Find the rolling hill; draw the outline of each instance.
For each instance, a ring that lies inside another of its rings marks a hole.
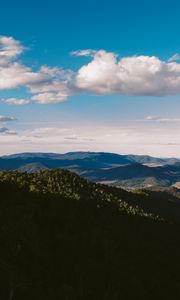
[[[172,158],[157,158],[149,156],[127,155],[120,155],[111,153],[95,152],[71,152],[66,154],[44,153],[24,153],[0,157],[0,170],[16,170],[29,173],[47,169],[54,169],[61,168],[68,169],[88,179],[93,181],[120,187],[127,189],[143,188],[147,188],[156,186],[161,187],[169,187],[175,185],[178,187],[180,180],[180,163],[178,159]]]

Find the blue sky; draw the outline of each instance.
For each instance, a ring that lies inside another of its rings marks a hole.
[[[180,122],[180,40],[179,36],[180,20],[180,1],[114,1],[81,0],[73,1],[33,1],[28,2],[22,1],[10,1],[1,3],[0,18],[0,147],[0,154],[28,151],[61,152],[82,150],[87,151],[109,151],[119,153],[128,153],[147,154],[161,156],[179,156],[180,148],[179,128]]]

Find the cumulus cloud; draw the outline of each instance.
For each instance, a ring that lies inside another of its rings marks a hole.
[[[12,38],[13,37],[0,36],[0,64],[1,66],[6,64],[8,63],[14,59],[19,55],[26,49],[24,48],[26,47],[22,46],[21,42]]]
[[[17,60],[18,55],[20,55],[25,49],[20,42],[12,38],[8,37],[1,36],[0,39],[0,90],[8,90],[15,89],[21,87],[25,87],[32,97],[31,99],[44,104],[49,103],[56,103],[60,102],[65,101],[70,94],[69,90],[68,85],[70,85],[71,79],[73,72],[68,70],[63,70],[62,68],[54,67],[56,68],[51,68],[47,66],[41,66],[39,70],[35,71],[30,67],[28,67]],[[28,104],[27,100],[23,99],[18,100],[13,97],[5,101],[8,103],[12,103],[18,105]]]
[[[25,87],[28,93],[29,100],[22,99],[18,100],[11,96],[6,102],[18,105],[28,104],[28,100],[44,104],[65,102],[68,97],[75,94],[88,93],[100,95],[116,94],[121,95],[157,96],[180,95],[180,63],[176,62],[180,58],[179,54],[175,54],[166,62],[155,56],[145,56],[143,55],[119,58],[116,53],[101,50],[97,51],[92,49],[73,51],[71,55],[78,56],[90,56],[90,62],[82,66],[76,72],[58,67],[41,66],[37,71],[31,67],[27,66],[19,61],[18,57],[25,49],[21,42],[16,40],[11,37],[0,36],[0,90],[12,90],[21,87]]]
[[[32,96],[32,100],[34,100],[40,103],[40,104],[57,103],[63,102],[67,100],[67,99],[71,94],[71,90],[69,87],[71,83],[73,75],[73,72],[69,70],[64,70],[60,68],[50,68],[46,66],[42,66],[40,70],[40,74],[47,77],[47,80],[45,80],[40,83],[32,83],[28,85],[30,92],[35,94],[36,95]]]
[[[122,95],[158,96],[175,95],[180,94],[180,64],[173,62],[169,62],[167,63],[154,56],[140,56],[126,57],[118,59],[116,54],[101,50],[96,52],[91,62],[79,69],[76,78],[76,85],[80,90],[92,92],[98,94],[110,94],[114,93]]]
[[[41,83],[46,80],[47,80],[47,76],[46,76],[40,72],[33,72],[30,68],[25,66],[18,62],[14,62],[4,66],[0,66],[0,90],[5,90],[18,88],[18,87],[30,85],[36,83],[36,84]]]
[[[45,93],[40,93],[32,97],[32,99],[40,103],[41,104],[54,103],[58,103],[66,101],[66,100],[68,96],[67,94],[63,94],[62,92],[58,93],[59,92],[49,92]]]
[[[28,91],[32,94],[37,94],[37,101],[39,101],[39,95],[45,93],[43,103],[56,102],[61,102],[63,96],[66,100],[65,94],[68,96],[70,93],[69,89],[67,85],[67,80],[70,84],[70,77],[72,72],[66,71],[60,69],[54,68],[41,67],[38,72],[33,72],[30,68],[23,65],[17,62],[15,62],[3,67],[0,67],[0,90],[5,90],[14,89],[20,87],[26,87]],[[50,92],[54,94],[54,98],[49,99],[49,95],[45,94]],[[36,96],[32,99],[36,100]]]

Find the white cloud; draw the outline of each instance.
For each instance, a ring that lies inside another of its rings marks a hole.
[[[145,120],[149,121],[164,122],[180,122],[180,118],[164,118],[156,116],[148,116],[144,118],[146,119]]]
[[[92,49],[74,51],[71,55],[78,56],[89,56],[91,60],[89,63],[84,65],[76,72],[58,67],[41,66],[38,71],[18,61],[18,57],[25,49],[20,42],[10,37],[0,36],[0,90],[10,90],[22,87],[26,88],[30,100],[44,104],[65,102],[69,96],[79,93],[90,93],[100,95],[117,94],[122,95],[157,96],[180,95],[180,63],[176,62],[180,57],[178,53],[170,58],[168,62],[161,60],[155,56],[135,56],[119,58],[115,53],[102,50],[96,51]],[[18,105],[27,104],[27,100],[21,99],[17,102],[13,95],[6,103],[13,103]]]
[[[89,56],[94,57],[94,55],[95,55],[97,51],[96,51],[92,49],[88,49],[86,50],[81,50],[73,51],[72,50],[71,55],[79,57],[78,56],[80,57],[81,56]]]
[[[10,37],[0,36],[0,90],[8,90],[15,89],[19,87],[25,87],[32,96],[32,99],[36,101],[44,104],[49,103],[56,103],[61,102],[66,100],[70,93],[68,86],[70,83],[73,72],[69,70],[65,70],[57,67],[51,68],[47,66],[41,66],[39,70],[35,71],[30,67],[28,67],[17,60],[17,56],[21,54],[25,49],[20,42]],[[27,100],[21,98],[18,102],[13,96],[5,102],[9,103],[13,103],[17,105],[28,104]]]
[[[70,83],[70,79],[72,72],[68,71],[70,70],[65,71],[57,68],[53,68],[41,67],[38,72],[34,72],[29,68],[17,62],[7,65],[9,66],[0,67],[0,90],[5,90],[14,89],[23,86],[27,88],[31,94],[35,94],[32,99],[42,103],[53,103],[62,102],[62,97],[64,101],[70,94],[69,89],[67,85],[68,80]],[[50,98],[49,93],[52,93],[51,97]],[[42,94],[44,93],[43,98],[42,102]]]
[[[51,103],[51,104],[63,102],[67,100],[68,96],[67,94],[63,94],[62,92],[49,92],[45,93],[40,93],[32,97],[32,100],[34,100],[40,103],[41,104],[46,104]]]
[[[73,76],[73,72],[69,70],[64,70],[60,68],[50,68],[45,66],[41,67],[41,68],[39,73],[43,76],[46,75],[48,79],[39,83],[35,83],[28,85],[30,92],[35,94],[36,95],[32,96],[32,100],[34,100],[42,104],[57,103],[63,102],[67,100],[67,99],[71,94],[70,87],[69,89],[68,84],[69,86]]]
[[[180,94],[180,64],[173,62],[167,63],[154,56],[140,56],[126,57],[119,59],[117,58],[116,54],[101,50],[96,52],[91,62],[79,69],[76,78],[76,86],[82,91],[87,91],[98,94],[112,94],[114,93],[122,95],[158,96],[175,95]]]
[[[148,115],[150,116],[146,116],[145,119],[145,120],[150,121],[156,121],[160,119],[158,116],[154,116]]]
[[[4,90],[13,89],[23,86],[26,86],[35,83],[40,83],[46,80],[47,80],[47,76],[43,75],[45,74],[33,72],[30,68],[23,65],[17,62],[14,62],[4,66],[0,66],[0,90]]]
[[[0,65],[4,65],[8,63],[14,59],[19,55],[26,49],[24,48],[26,47],[22,46],[21,42],[14,39],[12,37],[0,36]]]
[[[26,105],[32,102],[30,101],[32,100],[23,99],[13,98],[9,98],[7,99],[2,99],[2,101],[9,104],[20,105]]]

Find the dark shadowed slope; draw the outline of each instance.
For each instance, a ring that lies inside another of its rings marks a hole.
[[[126,300],[138,299],[142,300],[163,299],[179,299],[180,295],[179,275],[180,261],[179,257],[180,249],[180,224],[165,222],[141,211],[139,207],[134,208],[128,202],[144,202],[144,206],[150,203],[154,196],[148,200],[148,194],[133,194],[117,189],[91,183],[66,170],[48,170],[29,174],[25,174],[14,172],[0,172],[0,180],[0,299],[7,300],[115,300],[121,299]],[[157,202],[163,204],[164,196],[153,200],[155,207]]]
[[[22,173],[14,171],[0,171],[0,182],[8,183],[12,184],[13,183],[19,187],[24,188],[28,191],[43,194],[49,194],[59,195],[77,200],[86,199],[89,201],[96,202],[101,206],[111,206],[131,214],[155,216],[169,220],[173,220],[180,221],[180,195],[177,193],[175,188],[167,191],[151,190],[146,190],[133,192],[128,192],[122,189],[87,181],[87,180],[67,170],[53,169],[55,170],[45,170],[32,173]]]

